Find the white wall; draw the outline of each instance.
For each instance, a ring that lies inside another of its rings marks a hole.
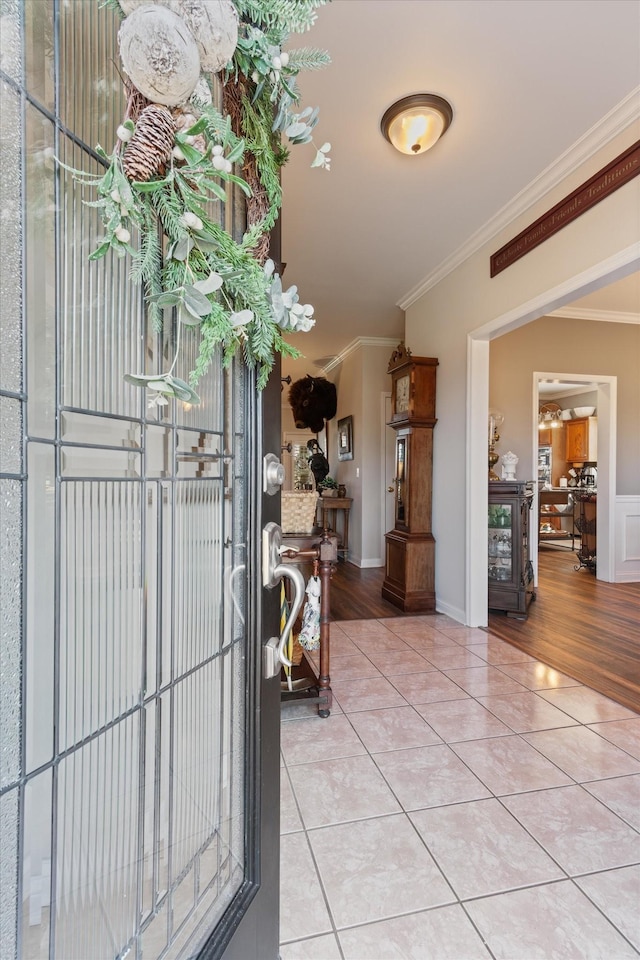
[[[494,278],[489,277],[489,256],[638,139],[638,124],[613,140],[488,243],[408,307],[406,315],[406,342],[414,354],[439,358],[434,455],[433,523],[436,542],[436,597],[438,609],[461,611],[466,623],[477,619],[478,604],[473,608],[470,565],[479,581],[487,575],[478,566],[484,564],[479,533],[468,546],[468,533],[486,517],[487,465],[477,462],[477,476],[466,478],[469,442],[486,447],[486,407],[467,405],[467,363],[471,355],[470,334],[489,340],[495,335],[494,326],[505,332],[561,306],[585,292],[575,278],[594,270],[604,261],[629,260],[625,252],[640,241],[640,178],[634,179]],[[488,386],[488,351],[477,349],[474,361],[480,364]]]

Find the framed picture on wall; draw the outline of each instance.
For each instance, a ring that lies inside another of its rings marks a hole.
[[[353,459],[353,420],[352,415],[338,420],[338,458],[340,461]]]
[[[328,457],[329,446],[328,445],[328,422],[325,421],[325,425],[321,431],[316,434],[316,438],[321,449],[324,454]]]

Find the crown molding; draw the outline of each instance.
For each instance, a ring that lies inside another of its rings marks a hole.
[[[374,337],[358,337],[349,343],[344,349],[322,368],[321,372],[326,374],[330,372],[342,363],[354,352],[364,346],[388,347],[395,348],[398,344],[398,338]]]
[[[640,324],[640,313],[636,313],[619,311],[602,311],[591,309],[582,309],[574,307],[569,307],[565,308],[561,308],[548,314],[549,316],[573,319],[579,319],[605,322],[635,324]]]
[[[405,311],[422,296],[507,227],[546,195],[582,164],[590,159],[601,149],[640,118],[640,85],[631,91],[628,95],[490,219],[460,247],[395,304]]]

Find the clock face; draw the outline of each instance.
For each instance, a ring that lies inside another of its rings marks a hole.
[[[410,378],[408,374],[398,378],[396,382],[396,390],[395,411],[396,413],[407,412],[409,407],[409,394]]]

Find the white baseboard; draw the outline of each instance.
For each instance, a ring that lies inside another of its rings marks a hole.
[[[465,613],[463,609],[455,607],[454,606],[440,600],[436,596],[436,612],[450,616],[454,620],[458,621],[461,625],[465,625]],[[482,626],[487,624],[479,625]]]
[[[362,569],[384,567],[384,560],[380,558],[360,558],[352,556],[348,556],[348,562]]]
[[[617,496],[615,504],[615,582],[640,582],[640,496]]]

